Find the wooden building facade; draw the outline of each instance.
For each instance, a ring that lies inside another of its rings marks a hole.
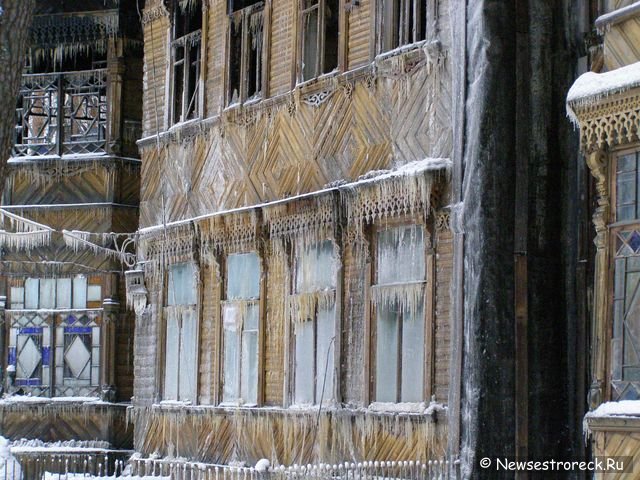
[[[252,462],[266,457],[274,464],[371,460],[424,460],[445,455],[447,441],[453,253],[449,216],[452,136],[449,3],[442,0],[370,0],[148,1],[143,12],[144,53],[143,137],[138,143],[142,160],[138,268],[127,273],[127,302],[136,310],[133,419],[137,452],[209,462]]]
[[[128,237],[119,233],[136,232],[138,221],[140,162],[136,142],[141,130],[142,40],[135,6],[115,1],[91,0],[80,2],[38,2],[17,103],[15,139],[1,205],[0,292],[4,297],[0,318],[3,382],[8,392],[37,398],[33,402],[0,401],[2,432],[16,438],[109,440],[125,431],[123,407],[81,407],[88,397],[113,402],[129,401],[133,393],[133,346],[134,316],[124,308],[125,289],[122,260],[133,254]],[[123,419],[114,431],[114,415]],[[43,410],[43,400],[52,397],[49,407]],[[91,411],[91,421],[86,420],[86,412]]]
[[[640,460],[640,443],[637,436],[640,431],[640,363],[638,335],[640,320],[638,305],[639,213],[637,208],[639,187],[638,165],[640,125],[640,54],[637,47],[640,36],[640,4],[629,1],[609,1],[595,24],[598,34],[603,36],[602,43],[594,45],[591,51],[592,71],[582,75],[568,93],[567,108],[570,118],[579,126],[582,153],[595,180],[595,194],[597,201],[593,221],[595,228],[595,275],[592,314],[591,384],[589,394],[590,411],[585,418],[585,432],[591,440],[595,457],[627,456],[633,458],[634,463]],[[627,478],[628,471],[615,478]]]

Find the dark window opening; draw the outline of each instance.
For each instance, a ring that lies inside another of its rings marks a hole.
[[[198,104],[201,54],[202,6],[200,1],[196,1],[187,8],[182,8],[178,5],[174,5],[174,28],[172,44],[173,88],[172,96],[173,100],[173,105],[172,123],[177,123],[198,117],[199,113]]]
[[[426,37],[424,2],[419,0],[383,0],[381,7],[381,35],[379,36],[381,44],[379,50],[383,52],[424,40]]]
[[[302,42],[301,48],[300,69],[301,80],[305,81],[336,69],[338,65],[339,31],[339,0],[302,0],[300,18],[301,22]]]
[[[24,74],[51,73],[81,71],[92,70],[106,68],[107,64],[107,59],[106,52],[95,51],[94,49],[88,48],[84,51],[76,52],[72,54],[64,54],[59,58],[53,55],[43,55],[31,52],[26,55],[24,69]]]
[[[240,10],[234,10],[229,16],[230,25],[229,30],[229,66],[227,103],[231,105],[261,97],[262,91],[262,55],[264,2],[235,2],[235,4],[230,4],[230,8],[235,8],[239,5],[249,4]]]

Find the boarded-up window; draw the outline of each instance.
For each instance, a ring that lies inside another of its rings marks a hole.
[[[424,301],[426,277],[424,237],[424,228],[418,225],[412,225],[385,229],[377,233],[376,266],[377,283],[372,288],[372,299],[375,316],[376,343],[375,348],[375,400],[379,402],[418,402],[424,400],[425,344],[425,318]]]
[[[421,41],[425,39],[425,4],[424,0],[382,0],[379,5],[379,23],[380,33],[378,37],[379,45],[378,51],[385,52],[406,45]]]
[[[226,295],[227,299],[222,306],[223,328],[223,402],[257,405],[258,369],[259,296],[260,292],[260,264],[258,254],[252,253],[234,254],[227,256]]]
[[[299,244],[295,261],[294,293],[290,299],[290,307],[294,337],[294,404],[317,404],[334,400],[334,370],[336,306],[335,302],[337,269],[333,243],[328,240],[308,245]]]
[[[299,81],[306,81],[332,71],[338,67],[339,31],[339,0],[300,0],[300,30]]]
[[[262,69],[263,65],[263,32],[264,2],[246,2],[236,1],[230,3],[229,19],[228,88],[227,103],[231,105],[262,97],[263,81]]]
[[[201,1],[192,1],[181,6],[180,2],[174,2],[174,15],[173,32],[171,45],[172,57],[172,114],[171,123],[182,122],[199,116],[199,94],[202,30],[202,6]]]
[[[198,330],[198,322],[196,310],[197,288],[197,271],[194,265],[190,263],[183,263],[170,266],[167,291],[168,305],[165,309],[166,330],[164,399],[168,400],[195,401],[197,389],[196,380],[197,376]]]

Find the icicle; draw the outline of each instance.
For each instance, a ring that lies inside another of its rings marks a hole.
[[[326,290],[320,290],[308,293],[293,294],[289,296],[289,309],[291,321],[297,323],[308,321],[315,317],[317,310],[327,310],[331,308],[335,305],[335,289],[328,289]]]
[[[404,284],[371,286],[371,298],[372,302],[376,307],[383,308],[390,308],[397,305],[403,313],[415,313],[420,308],[424,301],[424,292],[425,286],[424,282],[414,282]]]

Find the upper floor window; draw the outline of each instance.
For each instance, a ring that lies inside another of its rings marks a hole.
[[[200,74],[202,31],[202,0],[198,0],[184,4],[177,1],[174,6],[174,17],[171,46],[172,76],[172,111],[171,124],[177,123],[196,118],[200,115],[199,106]]]
[[[332,71],[338,67],[339,34],[339,0],[299,0],[299,14],[300,47],[298,77],[300,81],[306,81]]]
[[[167,292],[167,307],[165,308],[166,334],[164,390],[164,400],[196,401],[196,394],[197,362],[198,346],[197,340],[198,332],[198,327],[196,306],[197,302],[197,271],[193,263],[179,263],[171,266],[169,270]]]
[[[258,404],[258,343],[259,321],[260,271],[259,256],[254,252],[240,254],[231,254],[227,258],[226,295],[227,300],[223,302],[222,312],[223,328],[223,401],[244,404]]]
[[[291,299],[290,306],[294,323],[294,375],[293,396],[295,404],[318,404],[330,401],[334,398],[334,366],[336,306],[335,300],[337,277],[334,247],[331,240],[324,241],[298,247],[296,254],[294,274],[294,294]]]
[[[376,402],[419,402],[424,400],[425,348],[425,308],[426,256],[424,236],[424,229],[420,224],[382,229],[376,235],[376,283],[372,288],[372,298],[374,305],[375,331],[375,379],[374,396]]]
[[[402,46],[418,42],[425,39],[425,0],[382,0],[379,5],[380,31],[378,38],[379,45],[378,52],[386,52]]]
[[[229,5],[229,33],[228,88],[227,103],[231,105],[262,97],[263,88],[263,32],[264,2],[252,0],[230,0]]]

